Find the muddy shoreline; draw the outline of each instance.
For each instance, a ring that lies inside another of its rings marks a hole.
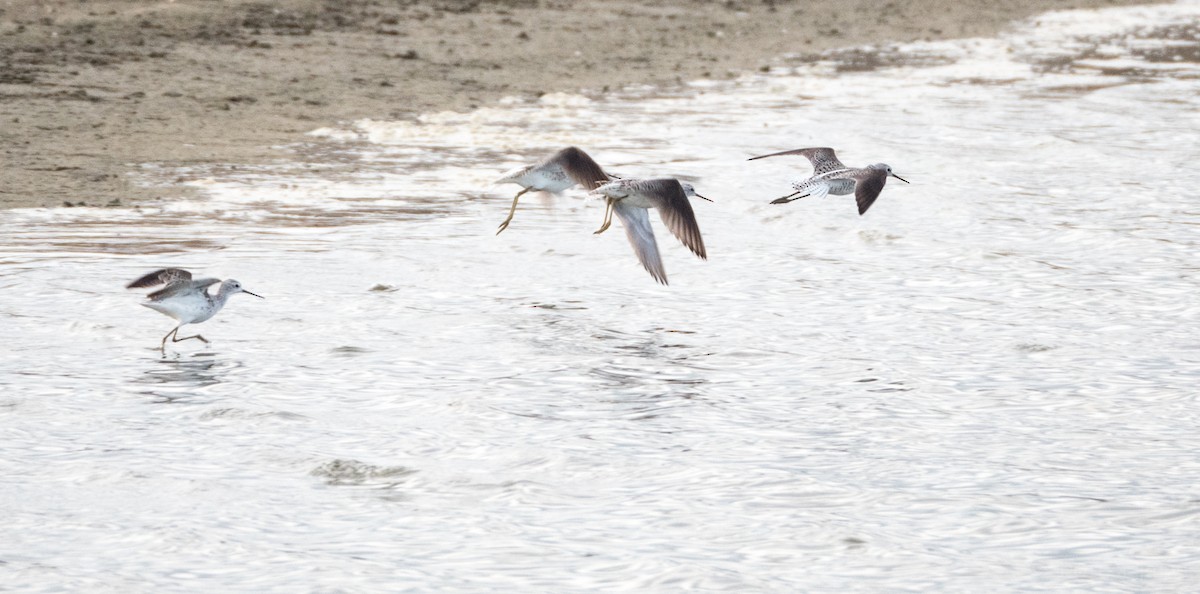
[[[555,91],[599,93],[631,84],[670,85],[703,78],[723,79],[771,65],[778,56],[872,43],[994,35],[1015,20],[1049,10],[1147,3],[1085,0],[1024,0],[1008,3],[951,0],[771,2],[716,2],[693,0],[649,4],[616,0],[573,2],[526,0],[410,2],[290,0],[271,2],[192,0],[149,2],[131,0],[63,1],[0,0],[0,139],[5,157],[0,172],[0,207],[113,206],[185,195],[186,188],[138,186],[134,175],[144,164],[172,167],[221,163],[264,163],[286,156],[278,145],[318,141],[303,135],[314,129],[360,118],[399,119],[430,111],[471,109],[507,96],[533,97]]]

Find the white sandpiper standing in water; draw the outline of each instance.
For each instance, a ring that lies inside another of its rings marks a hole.
[[[545,191],[557,194],[577,184],[589,191],[594,189],[614,178],[605,172],[589,155],[579,148],[571,146],[563,149],[538,163],[510,171],[494,182],[495,184],[508,183],[515,183],[524,187],[514,198],[507,218],[500,224],[497,235],[507,228],[514,215],[519,198],[528,191]]]
[[[802,155],[810,161],[814,169],[813,175],[809,178],[792,184],[796,192],[772,201],[771,204],[781,204],[809,196],[823,197],[828,194],[844,195],[854,192],[860,216],[866,212],[878,197],[885,185],[887,177],[894,177],[909,184],[908,181],[893,173],[891,167],[884,163],[876,163],[863,168],[850,168],[841,163],[835,155],[834,149],[826,147],[817,147],[792,150],[753,157],[748,160],[785,155]]]
[[[209,341],[199,334],[182,338],[178,338],[178,330],[184,325],[201,323],[211,318],[222,309],[229,297],[237,293],[245,293],[261,298],[261,296],[245,290],[238,281],[230,279],[223,282],[219,279],[211,278],[193,280],[191,271],[175,268],[168,268],[152,272],[130,283],[128,289],[151,287],[165,283],[165,287],[148,295],[149,301],[141,304],[173,318],[179,322],[162,340],[161,350],[164,356],[167,338],[173,338],[173,343],[196,338],[207,344]],[[221,283],[217,293],[213,296],[207,292],[207,287],[217,283]]]
[[[661,284],[669,284],[649,219],[648,209],[657,209],[663,222],[672,233],[699,258],[707,259],[706,251],[694,212],[688,199],[691,195],[712,202],[696,193],[692,185],[669,178],[657,179],[622,179],[610,182],[595,189],[591,192],[605,197],[606,209],[602,227],[594,233],[599,234],[610,228],[613,212],[619,217],[638,258],[646,270]]]

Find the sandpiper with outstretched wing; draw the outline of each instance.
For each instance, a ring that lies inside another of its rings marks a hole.
[[[876,163],[863,168],[850,168],[841,163],[831,147],[815,147],[791,150],[753,157],[748,160],[787,155],[800,155],[806,157],[815,169],[813,175],[807,179],[792,184],[795,192],[772,201],[771,204],[781,204],[811,196],[822,197],[828,194],[843,195],[855,193],[859,214],[863,215],[877,199],[885,185],[887,177],[894,177],[906,183],[909,181],[893,173],[891,167],[884,163]]]
[[[261,298],[261,296],[244,289],[238,281],[230,279],[224,281],[214,278],[193,279],[193,274],[187,270],[176,268],[168,268],[151,272],[126,285],[129,289],[166,286],[149,294],[148,301],[142,305],[176,319],[179,324],[164,336],[160,349],[165,356],[166,339],[173,337],[173,343],[196,338],[206,343],[210,342],[199,334],[182,338],[178,338],[178,331],[183,325],[200,323],[209,319],[222,309],[230,296],[237,293],[245,293]],[[217,283],[221,283],[216,294],[209,294],[206,288]]]
[[[688,198],[692,196],[708,200],[696,193],[692,185],[670,178],[655,179],[621,179],[604,184],[591,192],[605,197],[606,209],[603,225],[595,234],[603,233],[611,225],[612,215],[616,214],[625,228],[626,234],[641,264],[660,284],[669,284],[649,219],[649,209],[656,209],[667,228],[698,257],[707,259],[706,251],[695,215]]]
[[[505,174],[494,183],[515,183],[523,187],[514,198],[508,216],[499,226],[497,234],[505,230],[515,214],[515,210],[520,197],[531,190],[558,193],[579,184],[584,190],[591,191],[615,177],[608,174],[584,151],[574,146],[570,146],[560,150],[549,157],[535,164],[515,169]]]

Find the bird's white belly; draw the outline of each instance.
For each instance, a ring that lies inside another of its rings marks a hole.
[[[620,202],[626,206],[631,206],[648,209],[656,207],[654,203],[645,197],[637,194],[631,194],[626,197],[621,199]]]
[[[524,176],[520,183],[530,189],[557,193],[561,192],[575,185],[574,181],[562,171],[535,170]]]
[[[142,303],[147,307],[173,318],[183,324],[193,324],[203,322],[215,315],[216,309],[211,304],[206,296],[199,294],[191,294],[170,298],[162,301]]]
[[[852,179],[835,179],[833,180],[827,180],[826,183],[829,188],[829,193],[835,195],[844,195],[853,193],[856,185],[856,182]]]
[[[855,188],[855,181],[852,179],[832,179],[811,178],[793,183],[793,188],[799,191],[804,191],[818,185],[824,185],[827,189],[827,194],[840,195],[844,195],[853,193]]]

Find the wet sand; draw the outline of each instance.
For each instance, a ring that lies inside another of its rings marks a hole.
[[[182,0],[171,2],[104,0],[92,2],[14,0],[0,3],[0,140],[5,154],[0,172],[0,207],[81,205],[112,206],[185,195],[183,187],[139,187],[134,174],[145,165],[169,167],[217,163],[263,163],[290,155],[280,145],[319,141],[303,135],[310,130],[360,118],[399,119],[430,111],[467,110],[510,96],[532,97],[555,91],[598,93],[637,83],[668,85],[703,78],[730,78],[740,72],[763,68],[783,54],[813,54],[836,47],[927,39],[994,35],[1014,20],[1049,10],[1147,3],[1121,0],[1024,0],[1003,3],[973,0],[713,2],[698,0],[650,3],[609,0],[577,2],[525,0],[414,2],[285,0],[273,2]]]

